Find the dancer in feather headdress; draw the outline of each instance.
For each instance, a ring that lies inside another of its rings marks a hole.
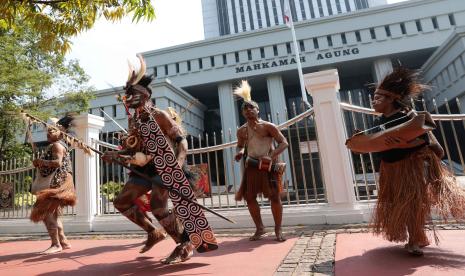
[[[52,242],[51,246],[46,250],[41,253],[46,254],[55,253],[71,247],[64,233],[63,225],[59,217],[64,206],[74,206],[76,202],[72,173],[72,169],[69,151],[69,145],[65,140],[66,133],[70,127],[73,120],[71,116],[66,116],[57,121],[53,127],[48,127],[47,140],[50,144],[47,148],[45,155],[41,158],[33,160],[33,165],[38,168],[39,176],[36,176],[35,186],[41,186],[44,188],[36,191],[34,185],[32,188],[37,198],[31,213],[30,218],[33,222],[44,222]],[[36,183],[40,179],[47,183]]]
[[[146,252],[166,237],[165,230],[170,235],[177,245],[170,255],[161,261],[165,264],[171,264],[185,261],[191,258],[195,248],[199,253],[217,249],[216,239],[202,210],[190,202],[183,199],[176,193],[169,193],[163,186],[177,191],[194,202],[195,196],[182,169],[186,159],[187,149],[187,142],[181,128],[169,113],[154,106],[150,100],[152,92],[149,86],[153,78],[145,75],[145,61],[139,56],[141,68],[137,73],[130,64],[129,76],[125,88],[124,104],[129,108],[134,109],[134,114],[130,115],[128,135],[124,142],[123,151],[105,152],[102,158],[109,163],[118,160],[130,164],[132,169],[149,177],[151,182],[137,174],[131,173],[129,178],[121,192],[114,201],[114,205],[123,215],[146,231],[148,235],[145,245],[140,252]],[[151,190],[150,203],[150,209],[164,230],[157,229],[139,207],[134,203],[139,197],[148,193]],[[168,201],[170,197],[174,206],[173,210],[168,208]]]
[[[262,194],[270,200],[272,213],[275,223],[275,232],[277,241],[285,241],[281,228],[282,216],[282,205],[280,197],[282,190],[282,174],[284,170],[285,164],[277,162],[279,156],[288,146],[286,139],[274,124],[260,119],[258,115],[259,113],[259,108],[257,103],[251,99],[251,88],[247,81],[242,81],[241,85],[234,90],[235,95],[241,97],[244,101],[241,108],[243,115],[248,121],[237,130],[237,135],[238,139],[235,160],[239,161],[244,157],[245,168],[240,188],[236,195],[236,200],[240,200],[245,199],[250,213],[256,227],[256,233],[249,239],[252,241],[260,239],[265,233],[265,229],[261,218],[259,205],[256,199],[257,195]],[[277,149],[273,148],[273,138],[278,144]]]
[[[405,141],[397,137],[387,137],[385,142],[391,149],[378,153],[381,159],[378,200],[374,214],[374,232],[380,234],[390,241],[399,242],[408,242],[405,246],[409,253],[416,255],[423,255],[421,247],[429,245],[429,241],[424,228],[427,220],[431,218],[432,209],[437,208],[444,219],[448,219],[450,215],[457,219],[464,219],[465,209],[465,192],[457,184],[452,174],[441,165],[440,161],[445,153],[433,134],[429,132],[411,141]],[[421,84],[418,79],[418,72],[400,66],[384,78],[377,88],[374,95],[373,106],[376,111],[383,114],[377,119],[376,125],[382,125],[388,129],[408,121],[412,113],[411,100],[429,87]],[[434,232],[435,241],[439,240]]]

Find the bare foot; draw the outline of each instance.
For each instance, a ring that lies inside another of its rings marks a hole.
[[[60,244],[63,250],[70,249],[72,248],[69,242],[67,241],[69,240],[64,240],[66,241],[60,241]]]
[[[266,233],[265,229],[263,228],[258,228],[255,233],[255,234],[248,239],[251,241],[256,241],[261,239]]]
[[[275,227],[275,229],[276,241],[281,242],[287,241],[286,240],[286,239],[283,234],[281,228],[282,227]]]
[[[61,245],[57,244],[59,245],[52,245],[47,249],[46,250],[41,252],[41,254],[47,255],[49,254],[53,254],[59,252],[63,251],[62,250],[62,249]]]
[[[148,236],[144,246],[140,251],[140,253],[144,253],[151,249],[154,245],[163,240],[166,238],[166,233],[157,229],[156,229],[149,233],[148,232]]]
[[[408,244],[406,244],[405,247],[406,250],[407,248],[408,253],[415,256],[423,256],[424,253],[417,244],[412,245]]]
[[[161,260],[161,263],[166,264],[174,264],[187,261],[188,260],[192,257],[193,253],[194,247],[190,241],[179,244],[168,257]]]

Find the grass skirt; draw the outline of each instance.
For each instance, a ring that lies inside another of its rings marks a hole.
[[[283,189],[282,181],[278,178],[276,174],[270,173],[266,171],[261,171],[257,168],[251,167],[247,167],[244,171],[240,188],[236,194],[235,198],[238,202],[243,199],[252,199],[257,197],[257,195],[262,194],[265,198],[269,198],[272,196],[279,196]]]
[[[452,217],[459,220],[465,218],[465,190],[458,185],[453,175],[441,164],[440,159],[426,146],[402,160],[393,163],[381,162],[378,199],[373,220],[374,233],[383,235],[387,240],[395,242],[404,242],[409,241],[420,245],[429,243],[424,227],[427,221],[431,219],[432,210],[436,209],[441,218],[446,221]],[[436,244],[438,242],[437,234],[433,232]]]
[[[36,195],[36,201],[31,212],[30,218],[33,222],[37,223],[43,221],[49,214],[53,214],[55,212],[59,215],[61,215],[63,207],[68,206],[74,206],[76,203],[76,197],[74,188],[72,175],[68,173],[66,179],[62,185],[56,188],[51,188],[44,190],[40,192]]]

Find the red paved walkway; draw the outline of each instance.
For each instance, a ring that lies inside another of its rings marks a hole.
[[[7,276],[39,275],[48,276],[64,275],[68,276],[77,275],[97,275],[101,276],[108,275],[228,275],[253,276],[272,275],[296,241],[295,237],[283,243],[276,243],[271,236],[259,241],[251,242],[246,238],[239,237],[225,238],[219,238],[221,248],[212,252],[201,254],[196,253],[192,259],[182,264],[167,266],[160,264],[159,260],[169,254],[174,247],[174,243],[167,239],[158,244],[150,251],[144,254],[137,253],[141,246],[141,240],[137,239],[91,240],[71,240],[73,248],[54,255],[46,256],[35,253],[48,247],[50,241],[23,241],[0,243],[0,276]]]
[[[455,275],[453,276],[465,275],[465,231],[461,230],[448,230],[439,232],[441,240],[439,247],[434,245],[425,248],[423,257],[417,257],[408,255],[401,244],[397,244],[388,242],[379,237],[367,233],[345,234],[339,234],[337,237],[335,258],[336,262],[335,268],[336,276],[356,276],[409,275],[436,276]]]

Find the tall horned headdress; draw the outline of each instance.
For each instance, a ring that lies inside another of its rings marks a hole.
[[[123,88],[127,91],[133,90],[138,91],[146,91],[150,94],[152,93],[150,88],[148,86],[152,80],[152,76],[147,76],[145,75],[146,71],[146,64],[144,60],[141,55],[137,55],[138,59],[140,63],[140,68],[136,71],[132,63],[128,60],[128,65],[129,69],[127,83],[126,81],[126,86]]]

